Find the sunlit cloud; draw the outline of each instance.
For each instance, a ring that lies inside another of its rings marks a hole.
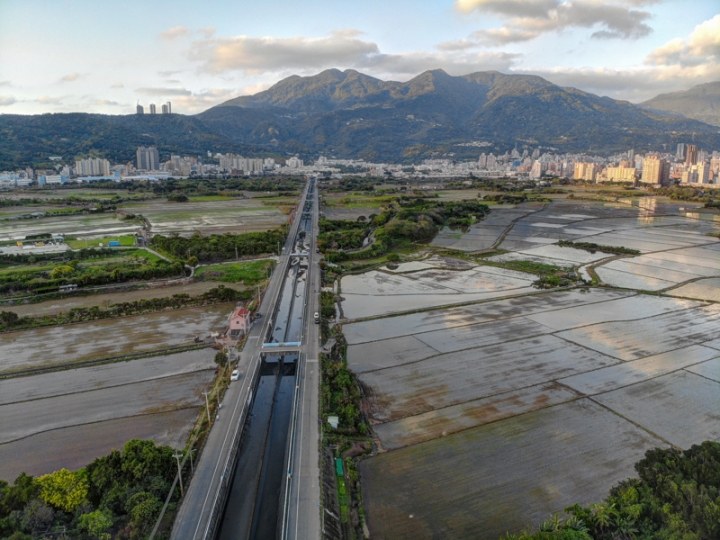
[[[496,16],[506,21],[503,27],[477,31],[469,37],[480,45],[501,45],[509,43],[529,41],[549,32],[557,32],[571,28],[583,28],[596,29],[590,37],[597,39],[635,39],[647,36],[653,29],[646,22],[652,17],[650,12],[632,8],[657,3],[657,0],[504,0],[456,0],[455,5],[456,10],[463,14],[478,12]]]
[[[64,76],[60,79],[63,82],[71,82],[75,81],[81,77],[80,73],[75,72]]]
[[[215,27],[208,27],[200,29],[196,32],[203,34],[204,37],[208,39],[212,37],[215,33],[216,30]]]
[[[183,37],[188,35],[191,33],[189,29],[184,26],[176,26],[168,29],[160,33],[160,36],[164,39],[171,40]]]
[[[184,88],[162,87],[143,87],[136,89],[136,92],[143,94],[158,96],[186,96],[193,95],[191,91]]]
[[[111,88],[124,88],[124,84],[120,83],[116,83],[112,85],[111,84]]]
[[[49,104],[60,104],[62,103],[64,98],[62,97],[40,96],[34,100],[35,102],[48,105]]]
[[[0,106],[8,106],[12,105],[17,102],[16,98],[13,96],[0,96]]]

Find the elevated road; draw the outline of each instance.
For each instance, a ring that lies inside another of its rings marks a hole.
[[[218,521],[222,518],[224,497],[231,479],[232,463],[252,397],[253,388],[260,368],[262,346],[274,321],[273,316],[288,269],[295,240],[301,220],[298,214],[292,225],[285,245],[262,301],[259,312],[264,316],[251,328],[237,367],[240,372],[240,380],[231,384],[224,397],[221,410],[209,434],[199,460],[195,466],[195,473],[177,514],[171,535],[171,540],[203,540],[212,538]],[[304,209],[309,183],[300,199],[299,209]],[[312,235],[314,239],[317,230],[314,226]],[[319,535],[305,538],[319,538]],[[319,486],[316,504],[319,499]]]

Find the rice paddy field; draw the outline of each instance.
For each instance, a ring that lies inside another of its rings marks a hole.
[[[191,344],[197,336],[207,336],[210,331],[222,329],[235,304],[220,304],[206,307],[198,307],[82,323],[3,333],[0,334],[0,373],[59,364],[65,364],[87,360],[150,352],[180,345]]]
[[[506,224],[500,246],[505,252],[490,258],[491,262],[526,261],[570,269],[593,266],[599,280],[595,285],[548,291],[532,288],[533,275],[462,261],[456,270],[432,257],[341,279],[348,364],[364,388],[363,408],[372,426],[376,452],[359,462],[366,515],[373,537],[385,539],[493,539],[531,529],[568,505],[600,502],[614,484],[634,475],[633,464],[654,446],[685,448],[708,439],[720,440],[720,337],[720,298],[717,294],[720,242],[706,234],[720,230],[716,216],[689,211],[681,205],[634,201],[630,204],[561,200],[522,215],[523,204],[495,222]],[[623,256],[555,246],[560,239],[639,249],[640,256]]]
[[[256,198],[250,199],[231,199],[225,198],[221,200],[202,200],[185,203],[176,203],[163,200],[144,201],[140,203],[124,205],[123,210],[137,214],[141,214],[150,221],[153,233],[165,235],[176,233],[182,236],[188,236],[198,231],[204,234],[221,234],[227,232],[238,233],[260,231],[277,228],[287,222],[288,217],[281,209],[282,203],[291,201],[267,199],[270,204],[263,204],[264,201]]]
[[[202,391],[207,390],[214,379],[214,350],[195,350],[181,353],[0,381],[0,416],[3,420],[0,426],[0,479],[12,480],[22,471],[35,475],[47,473],[62,467],[77,469],[114,448],[121,448],[129,438],[150,438],[159,443],[182,447],[204,401]]]

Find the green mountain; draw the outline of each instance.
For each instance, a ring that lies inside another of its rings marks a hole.
[[[672,113],[720,127],[720,81],[717,81],[692,87],[688,90],[665,94],[661,94],[647,101],[640,104],[640,106],[647,109]]]
[[[328,70],[311,77],[292,76],[257,94],[233,99],[198,115],[209,127],[233,140],[274,147],[289,152],[319,153],[376,160],[409,160],[440,155],[453,155],[457,158],[476,157],[480,151],[477,147],[458,146],[471,141],[493,142],[492,151],[504,151],[517,143],[556,148],[562,151],[614,152],[620,150],[671,149],[678,143],[693,139],[708,148],[720,148],[720,135],[716,128],[701,122],[659,114],[629,103],[557,86],[540,77],[484,72],[455,77],[440,70],[428,71],[405,83],[378,80],[353,70]]]
[[[169,159],[170,154],[177,153],[196,155],[205,155],[208,150],[225,152],[256,153],[257,149],[229,139],[211,131],[198,117],[179,115],[130,115],[116,116],[80,113],[63,114],[21,115],[0,115],[0,170],[10,170],[25,166],[50,167],[49,156],[62,156],[65,161],[73,161],[76,157],[101,156],[120,163],[134,161],[138,146],[157,145],[162,159]]]
[[[410,162],[426,158],[448,156],[457,159],[476,159],[481,152],[503,152],[517,145],[541,146],[563,152],[609,153],[633,148],[637,151],[672,149],[680,142],[693,141],[707,150],[720,149],[719,128],[696,120],[675,116],[569,88],[559,87],[540,77],[484,72],[455,77],[440,70],[427,71],[406,82],[383,81],[352,70],[341,71],[333,69],[308,77],[292,76],[257,94],[235,98],[195,116],[171,115],[111,116],[90,114],[0,115],[0,170],[44,163],[49,155],[60,155],[69,161],[80,155],[100,155],[115,161],[132,161],[137,146],[156,144],[164,160],[172,153],[203,155],[207,150],[240,153],[248,156],[300,154],[312,158],[321,153],[330,156],[376,160]],[[483,148],[466,144],[481,141],[493,143]]]

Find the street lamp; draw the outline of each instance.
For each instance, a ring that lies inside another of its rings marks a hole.
[[[208,423],[212,422],[211,421],[208,398],[209,392],[205,391],[202,393],[205,395],[206,407],[207,415],[208,419]]]
[[[178,452],[176,452],[173,457],[175,457],[177,462],[178,470],[179,482],[180,480],[181,497],[185,496],[184,495],[184,490],[182,480],[181,468],[180,463],[180,458],[183,455]]]

